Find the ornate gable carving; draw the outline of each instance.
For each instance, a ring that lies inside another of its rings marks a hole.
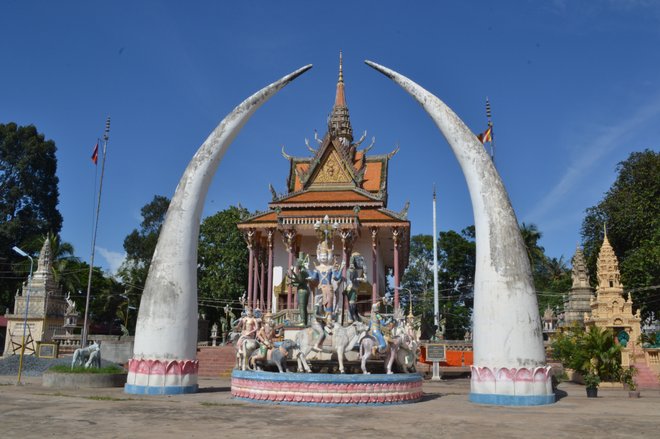
[[[324,162],[319,167],[317,171],[311,180],[310,186],[317,186],[321,185],[325,186],[332,185],[354,185],[352,177],[346,168],[344,162],[333,147],[326,156]]]

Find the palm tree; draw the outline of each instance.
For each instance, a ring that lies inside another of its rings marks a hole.
[[[538,241],[542,238],[542,232],[540,232],[535,224],[530,224],[528,225],[523,222],[520,226],[520,230],[532,269],[534,271],[537,264],[544,262],[545,260],[544,248],[538,245]]]
[[[64,292],[74,292],[81,288],[81,284],[80,273],[71,265],[76,265],[80,262],[79,258],[74,255],[74,248],[71,243],[61,241],[58,235],[49,234],[42,238],[41,244],[47,239],[51,242],[50,243],[52,266],[52,273],[54,278],[58,285],[62,288]]]

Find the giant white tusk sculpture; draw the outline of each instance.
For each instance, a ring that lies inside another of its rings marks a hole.
[[[470,401],[477,403],[504,405],[537,405],[554,403],[555,399],[551,383],[550,368],[546,364],[541,325],[530,266],[515,214],[501,179],[490,158],[481,143],[456,114],[438,98],[411,80],[386,67],[367,61],[368,65],[393,80],[421,104],[445,137],[459,162],[467,182],[472,202],[476,233],[476,261],[473,320],[474,360],[472,371]]]
[[[226,150],[247,121],[258,108],[278,91],[313,66],[307,65],[271,84],[248,98],[223,119],[197,151],[184,172],[169,206],[154,253],[140,305],[136,329],[133,358],[129,362],[129,371],[124,392],[135,394],[172,394],[197,392],[198,363],[196,359],[198,312],[197,307],[197,252],[200,221],[205,199],[211,181]]]

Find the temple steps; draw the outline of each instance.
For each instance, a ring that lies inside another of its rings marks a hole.
[[[233,345],[225,345],[227,346],[203,347],[198,348],[197,357],[199,364],[198,376],[203,377],[208,377],[229,376],[235,364],[236,352]]]
[[[634,378],[635,384],[636,382],[638,388],[643,389],[660,389],[660,382],[658,376],[643,362],[638,362],[633,365],[639,371]]]

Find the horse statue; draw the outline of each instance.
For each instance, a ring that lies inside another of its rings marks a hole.
[[[266,359],[258,359],[250,358],[250,363],[254,363],[254,370],[263,370],[263,367],[268,366],[275,366],[281,374],[287,372],[287,359],[289,352],[298,347],[294,341],[286,339],[277,346],[267,350]],[[255,357],[256,349],[251,353],[251,357]]]
[[[255,339],[244,339],[242,342],[242,350],[237,346],[236,360],[236,364],[235,368],[241,370],[246,370],[250,369],[249,359],[259,348],[259,342]]]
[[[414,373],[416,370],[416,362],[418,351],[419,343],[414,334],[409,329],[408,324],[404,324],[403,319],[397,319],[397,324],[390,329],[390,334],[387,340],[387,347],[385,351],[381,353],[385,361],[385,368],[388,374],[393,374],[393,365],[402,373]],[[366,367],[366,363],[374,354],[378,346],[378,342],[375,337],[368,335],[360,339],[360,350],[361,368],[364,374],[369,374]]]
[[[94,367],[99,368],[101,367],[101,355],[100,346],[96,341],[90,345],[84,348],[75,349],[71,365],[72,369],[77,366],[83,366],[86,368]]]
[[[330,349],[324,348],[321,352],[330,353],[336,353],[338,360],[340,373],[345,373],[344,363],[345,353],[353,348],[357,343],[361,335],[367,331],[367,326],[361,322],[354,322],[348,326],[343,326],[338,322],[334,322],[332,329],[332,344]],[[305,372],[310,373],[311,369],[307,361],[308,356],[315,346],[314,328],[306,328],[296,334],[296,343],[298,347],[297,353],[295,353],[298,363],[298,372]]]

